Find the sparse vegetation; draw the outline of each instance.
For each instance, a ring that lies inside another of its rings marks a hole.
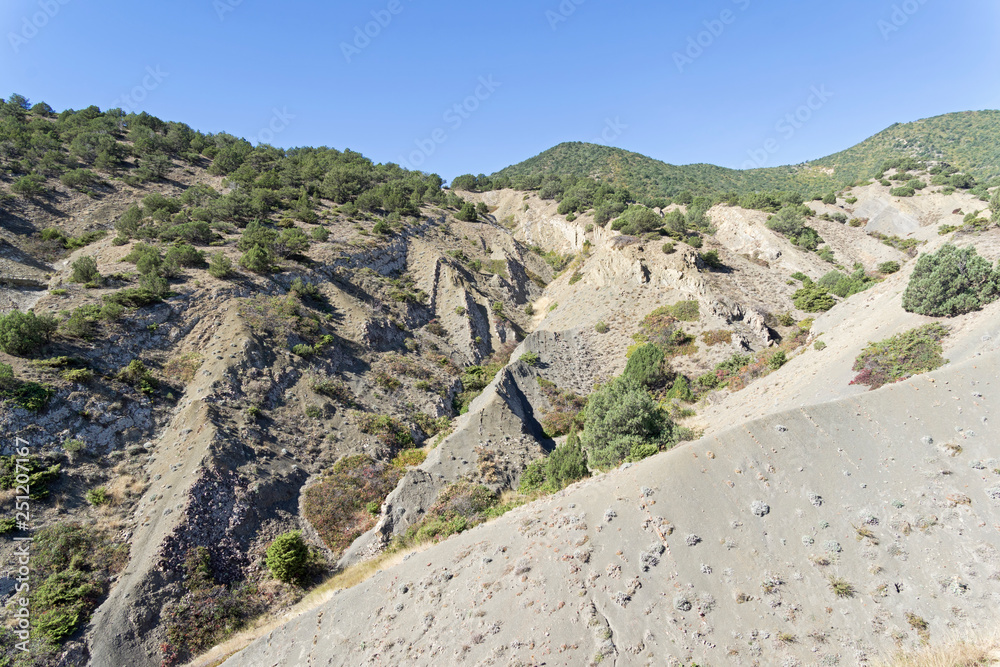
[[[373,526],[375,521],[365,506],[374,501],[381,503],[395,487],[402,475],[399,469],[391,465],[376,461],[366,456],[361,455],[347,457],[337,462],[330,471],[323,475],[318,483],[304,489],[303,512],[329,549],[339,555],[357,537]]]
[[[928,324],[876,343],[869,344],[856,359],[853,369],[859,373],[850,383],[863,385],[876,389],[884,385],[905,379],[913,375],[933,370],[945,364],[946,360],[941,356],[942,350],[941,342],[949,333],[948,327],[938,324]]]
[[[440,493],[434,504],[420,522],[410,527],[402,537],[397,539],[395,549],[431,541],[438,541],[451,535],[463,532],[485,521],[498,517],[519,503],[501,503],[500,498],[486,487],[463,481],[450,486]]]
[[[856,590],[852,584],[841,578],[831,576],[828,580],[831,591],[839,598],[852,598],[856,594]]]

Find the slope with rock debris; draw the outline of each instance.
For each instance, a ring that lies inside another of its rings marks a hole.
[[[419,664],[465,661],[480,664],[593,664],[609,658],[620,664],[717,664],[731,659],[746,664],[864,664],[899,645],[913,647],[956,631],[989,627],[1000,619],[1000,454],[995,449],[1000,355],[995,353],[878,391],[822,405],[777,413],[576,485],[422,553],[268,633],[224,665],[358,664],[368,662]]]

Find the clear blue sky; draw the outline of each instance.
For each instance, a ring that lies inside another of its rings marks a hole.
[[[440,3],[417,0],[366,0],[322,2],[259,0],[182,0],[158,3],[118,0],[5,0],[0,8],[0,96],[15,92],[57,108],[128,106],[208,132],[223,131],[283,147],[321,145],[358,150],[377,162],[407,162],[450,179],[464,172],[492,172],[567,140],[600,141],[678,164],[704,162],[741,167],[772,138],[765,165],[801,162],[845,148],[894,123],[958,110],[999,108],[1000,4],[992,0],[840,0],[834,3],[779,0],[686,0],[635,2],[572,0]],[[800,112],[807,122],[776,126],[810,100],[817,109]],[[700,38],[703,52],[678,65],[677,56]],[[354,38],[373,18],[375,11],[386,25],[369,24],[370,44]],[[825,101],[809,95],[813,86],[833,94]]]

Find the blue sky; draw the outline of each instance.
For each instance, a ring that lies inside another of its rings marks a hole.
[[[565,141],[599,141],[677,164],[705,162],[732,167],[797,163],[846,148],[892,124],[958,110],[1000,108],[996,74],[1000,67],[1000,4],[990,0],[841,0],[834,2],[739,0],[675,0],[671,2],[613,2],[609,0],[511,0],[501,3],[434,3],[418,0],[366,0],[323,2],[256,0],[179,0],[168,4],[110,0],[6,0],[0,8],[0,96],[16,92],[59,109],[120,106],[183,122],[205,132],[223,131],[284,147],[319,145],[356,150],[379,162],[399,162],[450,178],[465,172],[492,172]]]

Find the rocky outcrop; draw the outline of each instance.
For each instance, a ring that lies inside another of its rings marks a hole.
[[[537,384],[533,370],[523,362],[516,362],[501,371],[495,379],[471,405],[468,413],[457,420],[454,432],[432,451],[422,465],[406,474],[382,505],[381,514],[376,526],[353,543],[340,560],[337,567],[344,567],[374,555],[381,551],[392,537],[400,534],[418,521],[434,502],[440,492],[450,485],[464,479],[471,479],[497,490],[516,487],[522,472],[529,462],[543,455],[546,448],[551,448],[535,415],[531,395],[537,405]]]
[[[728,324],[732,324],[736,322],[742,322],[755,338],[757,344],[773,345],[777,339],[777,335],[766,323],[766,315],[758,308],[744,306],[727,297],[723,296],[710,305],[712,313],[721,318]]]

